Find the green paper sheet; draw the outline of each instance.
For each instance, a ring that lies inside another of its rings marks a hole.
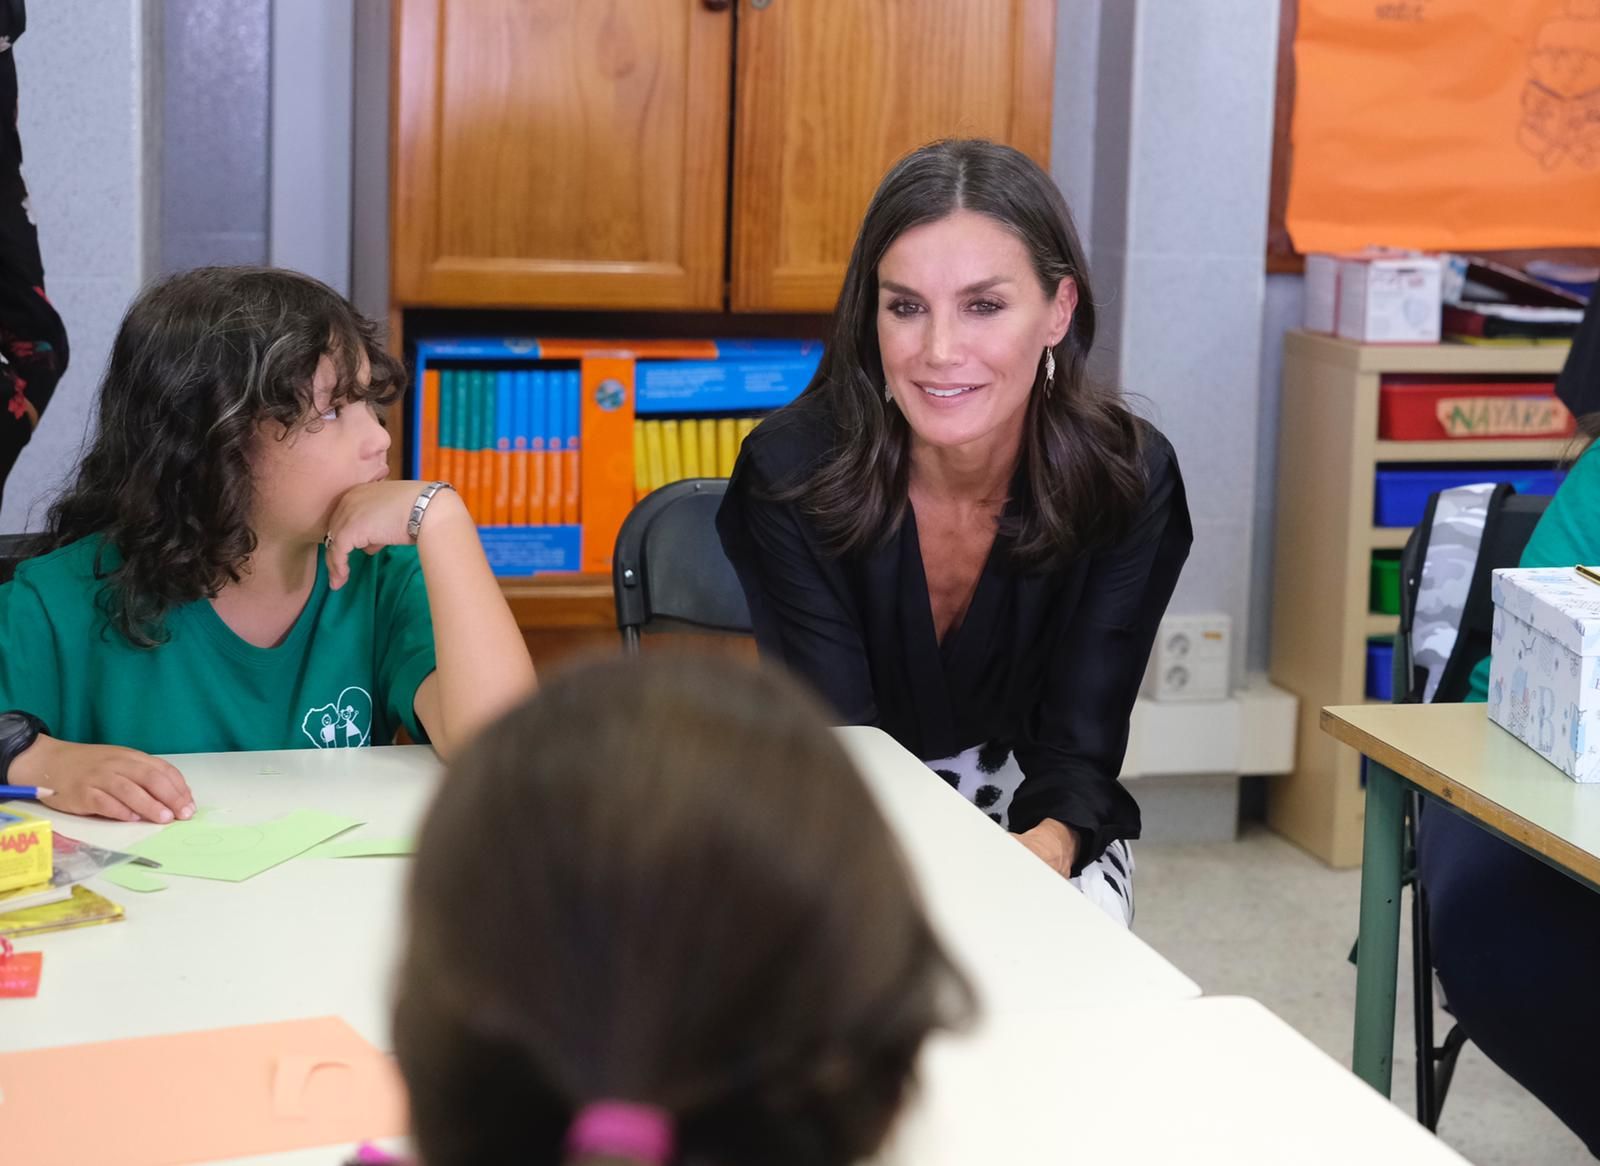
[[[123,864],[104,871],[98,876],[106,881],[126,889],[142,893],[161,891],[167,889],[167,882],[146,868],[131,864]]]
[[[298,810],[274,820],[252,825],[224,825],[210,819],[175,822],[156,834],[129,848],[130,852],[161,862],[162,874],[241,882],[300,854],[323,841],[361,824],[356,820],[312,810]]]
[[[317,858],[351,858],[408,856],[414,852],[414,839],[399,837],[375,838],[359,837],[351,839],[338,838],[319,844],[305,853],[304,857]]]

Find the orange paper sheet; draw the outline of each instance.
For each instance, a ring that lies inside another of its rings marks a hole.
[[[37,1166],[110,1162],[131,1166],[208,1161],[402,1135],[407,1125],[403,1088],[394,1063],[338,1018],[329,1017],[29,1051],[0,1056],[0,1160]]]
[[[1463,250],[1600,245],[1600,0],[1300,0],[1295,49],[1296,79],[1287,224],[1298,251],[1341,251],[1372,244],[1434,249]]]

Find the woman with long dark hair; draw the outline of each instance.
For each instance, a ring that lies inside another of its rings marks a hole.
[[[886,176],[869,206],[851,257],[823,361],[805,395],[758,427],[745,444],[718,521],[723,543],[745,586],[761,649],[811,681],[844,723],[878,724],[1113,915],[1132,920],[1130,840],[1140,833],[1139,808],[1118,781],[1134,701],[1159,620],[1172,593],[1192,538],[1181,475],[1167,440],[1085,372],[1096,320],[1084,257],[1065,202],[1047,175],[1017,150],[979,140],[937,142],[905,157]]]

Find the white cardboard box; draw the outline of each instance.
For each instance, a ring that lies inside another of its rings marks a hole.
[[[1436,257],[1412,255],[1342,257],[1338,266],[1337,333],[1341,338],[1370,343],[1438,343],[1441,335],[1441,261]]]
[[[1572,567],[1495,570],[1492,585],[1494,609],[1488,715],[1578,782],[1600,781],[1600,586],[1579,576]]]
[[[1310,254],[1305,257],[1303,289],[1303,327],[1307,331],[1331,335],[1336,333],[1338,316],[1338,277],[1340,257],[1332,254]]]

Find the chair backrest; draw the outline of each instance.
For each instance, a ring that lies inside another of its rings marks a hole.
[[[0,584],[7,582],[12,578],[19,564],[36,553],[40,536],[32,534],[0,534]]]
[[[1494,569],[1518,566],[1523,551],[1551,499],[1544,495],[1518,495],[1506,484],[1482,495],[1481,533],[1471,565],[1470,579],[1451,643],[1431,696],[1431,702],[1459,702],[1467,695],[1472,670],[1491,650],[1493,611],[1491,584]],[[1423,590],[1425,564],[1440,560],[1427,552],[1436,534],[1435,520],[1440,494],[1430,496],[1424,520],[1412,532],[1402,553],[1400,631],[1395,644],[1394,701],[1411,704],[1425,700],[1428,676],[1413,647],[1418,623],[1418,599]],[[1423,616],[1437,623],[1441,614],[1434,609]],[[1451,562],[1446,569],[1460,569],[1461,564]],[[1466,516],[1468,525],[1478,520],[1478,516]]]
[[[637,503],[619,529],[613,557],[613,582],[618,624],[626,648],[636,651],[642,630],[670,630],[674,627],[742,634],[752,632],[751,618],[737,574],[723,551],[714,521],[727,486],[726,479],[689,479],[662,486]]]

